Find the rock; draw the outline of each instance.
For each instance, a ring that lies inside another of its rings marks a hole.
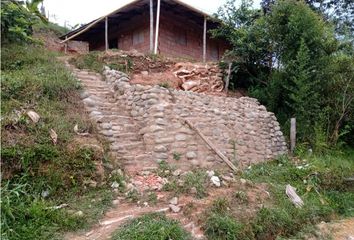
[[[87,106],[92,107],[96,106],[96,103],[93,99],[89,98],[85,98],[83,101]]]
[[[82,211],[78,211],[74,213],[74,216],[82,217],[84,215]]]
[[[347,236],[346,240],[354,240],[354,236]]]
[[[172,174],[173,176],[177,176],[181,175],[182,171],[179,169],[175,170]]]
[[[188,137],[184,134],[177,134],[175,137],[176,140],[179,141],[185,141],[187,138]]]
[[[101,125],[102,129],[108,130],[112,128],[112,125],[109,123],[102,123]]]
[[[157,145],[156,147],[155,145],[154,151],[157,152],[167,152],[167,148],[163,145]]]
[[[244,179],[242,178],[241,177],[240,181],[242,185],[245,185],[247,182],[248,181]]]
[[[178,203],[178,198],[176,197],[174,197],[168,202],[173,205],[177,205]]]
[[[30,119],[35,123],[37,123],[39,121],[40,117],[36,112],[32,111],[28,111],[27,114]]]
[[[210,180],[213,184],[214,185],[217,187],[220,187],[221,185],[221,183],[219,177],[215,176],[212,176],[210,179]]]
[[[48,189],[44,191],[42,191],[41,195],[43,198],[47,198],[48,197],[50,193]]]
[[[197,189],[194,187],[193,187],[190,189],[190,193],[195,194],[197,194]]]
[[[147,76],[145,75],[149,75],[149,72],[147,71],[141,71],[141,74]]]
[[[57,140],[58,136],[56,132],[52,129],[50,129],[50,136],[54,145],[58,144],[57,143]]]
[[[120,169],[116,169],[112,171],[111,174],[112,175],[116,175],[123,176],[124,175],[122,170]]]
[[[212,169],[211,171],[206,171],[206,172],[209,178],[210,176],[210,178],[215,175],[215,173]]]
[[[197,154],[195,152],[191,151],[189,153],[188,151],[186,155],[187,159],[193,159],[197,157]]]
[[[234,178],[229,176],[223,175],[222,174],[221,178],[223,181],[228,182],[234,182]]]
[[[180,212],[181,208],[178,206],[170,204],[169,207],[173,213],[177,213]]]
[[[112,188],[115,189],[119,188],[119,182],[118,184],[115,180],[111,185]]]

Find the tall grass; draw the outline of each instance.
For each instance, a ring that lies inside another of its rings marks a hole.
[[[96,217],[90,214],[95,208],[88,209],[84,218],[77,216],[66,209],[56,209],[51,207],[65,203],[69,203],[72,211],[85,208],[84,202],[90,203],[91,199],[83,198],[93,190],[84,188],[84,181],[96,179],[94,161],[102,161],[104,156],[98,156],[90,149],[74,148],[70,150],[69,145],[74,137],[73,127],[79,122],[81,128],[92,130],[94,125],[85,116],[79,101],[79,94],[80,84],[57,58],[57,54],[49,52],[40,46],[28,45],[6,45],[2,47],[1,55],[2,59],[1,64],[2,75],[1,84],[1,178],[1,239],[55,239],[61,235],[63,231],[74,230],[82,227],[85,223],[102,214],[103,205],[109,205],[110,196],[104,188],[98,188],[96,192],[105,195],[95,204],[100,210],[95,212]],[[33,110],[41,116],[40,121],[35,124],[26,115],[27,110]],[[49,135],[50,129],[54,129],[58,136],[58,143],[54,146]],[[83,205],[75,208],[79,203]]]

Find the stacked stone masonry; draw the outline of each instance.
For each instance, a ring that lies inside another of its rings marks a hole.
[[[149,160],[153,166],[162,161],[166,161],[182,169],[186,170],[192,167],[227,167],[210,147],[200,138],[200,136],[185,123],[186,118],[193,123],[228,159],[243,168],[251,164],[262,162],[274,158],[287,152],[286,144],[275,115],[270,112],[255,99],[246,97],[236,98],[219,97],[184,91],[172,90],[157,86],[130,85],[128,76],[121,72],[106,68],[103,73],[107,83],[110,87],[115,99],[124,110],[128,112],[138,130],[138,134],[145,152],[150,154]],[[139,162],[134,163],[139,167]]]

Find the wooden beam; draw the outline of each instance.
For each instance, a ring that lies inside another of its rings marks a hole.
[[[197,132],[197,133],[205,142],[225,163],[230,167],[233,171],[238,172],[238,170],[236,166],[219,150],[217,148],[207,137],[202,134],[200,130],[196,127],[187,119],[184,122],[188,124],[190,128]]]
[[[154,29],[153,25],[154,23],[153,14],[154,16],[153,11],[153,0],[150,0],[150,52],[153,53],[154,49]]]
[[[154,50],[154,54],[157,54],[158,46],[159,30],[160,15],[161,1],[162,0],[158,0],[157,9],[156,24],[156,28],[155,41]]]
[[[65,42],[64,45],[64,53],[67,54],[68,44],[68,42]],[[67,39],[67,36],[64,38]]]
[[[206,52],[207,36],[207,19],[208,18],[204,17],[204,21],[203,34],[203,61],[205,64],[206,60]]]
[[[230,81],[231,73],[232,63],[231,61],[228,65],[228,70],[227,75],[228,73],[226,80],[224,92],[225,90],[226,94],[228,93],[228,89]]]
[[[290,146],[291,154],[293,154],[296,146],[296,118],[291,118],[291,122],[290,135],[290,144],[291,144]]]
[[[108,34],[108,17],[109,16],[105,17],[105,50],[107,51],[109,49]]]

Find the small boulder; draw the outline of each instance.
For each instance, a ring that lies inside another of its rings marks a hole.
[[[214,186],[219,187],[221,186],[221,183],[219,177],[215,176],[212,176],[210,179],[210,180]]]
[[[174,197],[168,202],[173,205],[177,205],[178,203],[178,198],[176,197]]]
[[[170,204],[169,207],[173,213],[177,213],[180,212],[181,208],[178,206]]]

